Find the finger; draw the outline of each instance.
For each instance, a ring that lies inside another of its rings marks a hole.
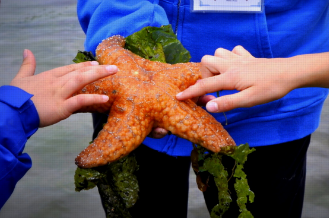
[[[246,49],[239,45],[235,47],[234,48],[232,51],[232,53],[242,56],[249,57],[253,57]]]
[[[224,112],[232,110],[236,108],[240,108],[251,107],[257,105],[266,103],[270,101],[263,97],[264,92],[260,90],[256,91],[252,88],[248,88],[240,92],[230,95],[226,95],[215,99],[210,101],[206,104],[206,107],[207,111],[214,113],[219,112]],[[275,100],[277,99],[272,99],[271,101]]]
[[[70,96],[84,87],[84,86],[97,80],[114,74],[118,71],[117,67],[113,65],[102,65],[100,66],[96,66],[84,68],[84,70],[87,70],[81,72],[80,70],[72,72],[68,74],[63,77],[63,92],[64,92],[66,96]]]
[[[169,131],[168,131],[165,129],[158,127],[156,127],[156,128],[152,130],[152,131],[149,135],[149,137],[153,138],[158,139],[162,138],[167,135]]]
[[[60,77],[75,71],[80,70],[86,67],[94,66],[98,66],[100,64],[96,61],[86,61],[88,62],[83,62],[75,64],[68,65],[53,69],[49,71],[51,74],[57,77]]]
[[[222,75],[219,75],[203,79],[198,81],[196,84],[189,87],[185,90],[184,91],[177,94],[176,97],[179,100],[184,100],[196,97],[205,95],[205,94],[223,90],[231,90],[235,89],[235,83],[232,82],[232,78],[229,77],[224,74],[220,74]]]
[[[202,78],[206,78],[226,72],[230,65],[229,61],[219,57],[213,56],[209,56],[207,55],[203,57],[201,61],[201,65],[200,70],[201,70]]]
[[[22,64],[18,73],[15,77],[15,79],[22,78],[34,75],[36,67],[36,63],[35,58],[33,54],[30,50],[26,49],[25,49],[23,53],[23,60]]]
[[[210,89],[211,91],[212,82],[216,80],[215,77],[219,77],[217,76],[213,77],[210,77],[213,79],[209,80],[205,79],[201,80],[197,83],[196,84],[189,87],[185,90],[184,91],[177,94],[176,96],[177,100],[182,100],[191,99],[197,97],[202,96],[206,94],[211,92]],[[216,87],[215,89],[216,91],[218,87]]]
[[[63,110],[66,117],[62,119],[64,119],[70,116],[70,115],[84,107],[96,104],[100,104],[105,103],[109,100],[109,97],[105,95],[91,94],[79,94],[81,95],[77,95],[66,100],[63,105]]]
[[[228,50],[223,48],[219,48],[217,49],[216,50],[214,56],[219,57],[226,59],[231,59],[236,57],[236,54],[235,54]]]
[[[207,103],[208,102],[216,98],[215,96],[211,95],[205,95],[200,97],[199,96],[197,103],[197,105],[201,106],[205,106]]]

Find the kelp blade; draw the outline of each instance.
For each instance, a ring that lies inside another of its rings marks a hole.
[[[79,63],[89,61],[94,61],[97,59],[93,56],[92,52],[88,51],[90,52],[86,51],[78,51],[77,55],[76,56],[72,61],[75,63]]]
[[[127,156],[122,158],[117,161],[105,166],[97,167],[89,169],[80,168],[78,167],[75,173],[75,179],[76,191],[87,190],[93,188],[97,185],[106,214],[106,218],[127,217],[131,217],[128,209],[134,205],[138,198],[139,187],[135,173],[138,169],[137,162],[133,153],[132,153]]]
[[[171,25],[167,25],[159,27],[146,27],[135,33],[127,37],[126,38],[126,43],[125,48],[142,57],[149,60],[156,61],[173,64],[178,63],[184,63],[189,62],[191,57],[188,51],[184,47],[178,39],[172,30]]]
[[[235,179],[234,188],[236,192],[237,196],[237,203],[240,209],[240,213],[239,217],[248,218],[252,218],[253,216],[247,208],[248,199],[251,204],[254,200],[255,195],[250,189],[248,183],[247,176],[243,170],[243,166],[246,161],[249,154],[255,151],[254,147],[250,149],[248,143],[233,147],[224,147],[220,153],[214,153],[198,145],[196,148],[198,152],[198,173],[208,173],[213,179],[216,185],[218,192],[218,204],[212,209],[211,214],[211,218],[221,218],[229,208],[230,203],[232,201],[228,184],[230,179],[228,179],[228,173],[225,166],[222,163],[222,158],[226,156],[233,159],[235,162],[235,166],[232,170],[233,176]]]

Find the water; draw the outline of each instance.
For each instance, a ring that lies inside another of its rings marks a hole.
[[[90,114],[78,114],[53,126],[41,129],[28,141],[25,151],[31,155],[33,162],[33,167],[18,184],[12,196],[0,212],[0,218],[30,218],[41,217],[46,218],[97,217],[105,217],[97,190],[95,189],[78,193],[74,191],[73,176],[76,168],[74,161],[76,155],[90,142],[92,131],[91,118]],[[28,48],[35,54],[37,63],[36,74],[57,67],[70,64],[78,49],[82,51],[85,36],[79,25],[76,14],[76,1],[70,0],[50,0],[46,1],[40,0],[29,1],[23,0],[1,0],[0,10],[0,85],[8,84],[16,74],[21,64],[23,49]],[[329,143],[329,105],[327,101],[322,116],[321,125],[313,137],[308,156],[308,170],[305,205],[303,214],[304,218],[323,218],[328,216],[329,210],[329,153],[328,149]],[[209,218],[203,201],[201,192],[197,190],[195,183],[195,176],[191,173],[190,183],[189,218]]]

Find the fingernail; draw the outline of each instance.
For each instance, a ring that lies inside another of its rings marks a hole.
[[[99,65],[100,64],[96,61],[92,61],[91,64],[92,65],[97,66],[95,65]]]
[[[207,110],[210,112],[217,112],[218,111],[218,107],[217,103],[213,102],[208,102],[206,105]]]
[[[177,97],[181,96],[183,92],[179,92],[181,93],[176,94],[176,98]]]
[[[117,66],[113,65],[108,65],[107,67],[106,65],[106,70],[110,72],[116,72],[118,70]]]
[[[25,59],[28,55],[28,50],[26,49],[24,49],[23,54],[23,59]]]
[[[102,99],[105,103],[106,102],[109,100],[109,97],[106,95],[102,95]]]

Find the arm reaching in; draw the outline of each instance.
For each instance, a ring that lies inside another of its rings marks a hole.
[[[296,56],[289,58],[277,58],[269,59],[253,57],[250,53],[241,46],[237,46],[231,51],[221,48],[217,49],[214,56],[203,56],[201,63],[202,79],[195,84],[176,96],[178,100],[183,100],[222,90],[238,90],[238,93],[224,96],[213,99],[207,102],[206,107],[209,112],[223,112],[242,107],[250,107],[270,102],[283,97],[294,89],[306,87],[320,87],[329,88],[329,53],[308,54]]]
[[[31,159],[28,154],[23,152],[27,140],[37,131],[38,127],[44,127],[58,122],[68,117],[74,112],[83,107],[92,104],[106,102],[109,97],[100,95],[90,95],[76,96],[72,97],[72,94],[79,90],[85,85],[103,77],[111,75],[117,71],[116,66],[99,66],[97,62],[87,62],[78,64],[74,64],[58,68],[34,75],[36,64],[33,53],[28,50],[24,50],[24,60],[18,73],[9,86],[4,86],[0,87],[0,164],[0,210],[14,190],[16,184],[32,166]]]

